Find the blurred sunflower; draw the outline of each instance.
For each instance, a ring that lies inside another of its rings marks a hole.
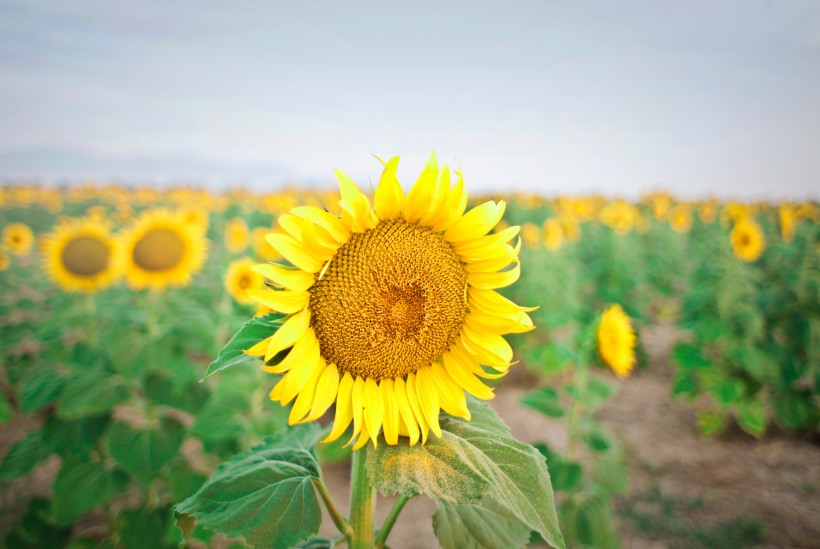
[[[730,240],[734,254],[737,258],[747,262],[752,262],[757,260],[762,254],[765,248],[765,238],[762,230],[758,223],[750,217],[744,217],[738,220],[730,234]]]
[[[265,236],[273,230],[263,227],[257,227],[252,232],[252,245],[254,252],[254,254],[258,259],[267,261],[281,259],[281,257],[271,245],[267,241]]]
[[[236,253],[242,252],[248,246],[249,240],[249,230],[245,221],[241,218],[232,218],[226,225],[224,238],[225,244],[229,251]]]
[[[2,238],[3,243],[12,254],[19,256],[24,256],[29,253],[34,243],[34,236],[32,231],[29,226],[23,223],[10,223],[3,229]]]
[[[245,352],[270,361],[280,351],[291,348],[282,362],[262,366],[271,373],[284,375],[271,392],[271,398],[286,405],[295,399],[288,422],[292,424],[318,419],[335,402],[335,421],[326,442],[338,439],[352,422],[356,449],[372,440],[375,446],[381,430],[388,445],[396,445],[400,436],[408,436],[410,445],[426,441],[429,431],[440,437],[439,411],[470,420],[465,391],[481,399],[492,399],[495,393],[479,379],[501,377],[511,365],[513,351],[502,335],[529,331],[534,327],[526,311],[494,290],[511,284],[520,276],[519,248],[508,243],[518,234],[518,226],[488,235],[504,214],[505,203],[486,202],[465,213],[467,198],[460,173],[452,188],[449,167],[439,168],[433,155],[406,197],[396,176],[398,157],[387,162],[375,193],[375,208],[350,178],[337,170],[341,193],[341,219],[319,208],[301,206],[278,218],[284,233],[268,235],[268,240],[294,267],[266,264],[255,268],[281,290],[248,291],[261,303],[289,316],[274,334]]]
[[[791,205],[787,204],[781,204],[778,210],[781,232],[781,236],[784,242],[789,243],[793,241],[798,220],[795,208]]]
[[[178,213],[165,209],[156,209],[143,212],[122,235],[122,244],[119,255],[120,264],[127,281],[135,289],[149,288],[159,290],[169,286],[179,286],[187,284],[193,275],[201,268],[206,256],[208,244],[202,231],[194,225],[185,223],[184,218]]]
[[[693,221],[691,209],[688,205],[681,204],[677,204],[668,212],[668,220],[669,224],[674,231],[681,234],[685,234],[691,229]]]
[[[109,286],[117,280],[120,274],[116,260],[118,242],[110,233],[108,226],[93,218],[70,219],[56,227],[54,231],[44,237],[41,249],[44,262],[44,269],[51,280],[65,291],[94,293]]]
[[[544,247],[550,251],[554,251],[560,248],[564,241],[564,232],[560,221],[554,217],[545,221],[543,228],[544,238]]]
[[[598,351],[601,358],[621,379],[628,376],[635,364],[635,357],[634,350],[636,342],[636,337],[628,316],[619,305],[615,304],[606,309],[602,315],[597,333]]]
[[[238,302],[242,304],[249,304],[255,301],[246,291],[250,289],[259,289],[263,287],[264,283],[264,278],[253,269],[257,262],[249,258],[242,258],[231,263],[228,268],[225,279],[225,287],[233,298]]]
[[[0,271],[4,271],[8,269],[10,265],[10,258],[5,248],[0,247]]]
[[[204,234],[208,229],[210,219],[208,210],[204,208],[188,207],[179,211],[183,219],[186,224],[193,225],[199,228]]]
[[[713,223],[717,216],[718,206],[717,201],[713,199],[708,201],[703,202],[698,205],[698,216],[702,223],[707,224]]]
[[[521,228],[521,237],[528,248],[535,249],[539,248],[541,244],[539,230],[538,226],[533,223],[525,223]]]

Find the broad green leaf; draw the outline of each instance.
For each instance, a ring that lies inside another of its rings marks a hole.
[[[125,470],[132,474],[144,483],[149,483],[157,476],[164,465],[177,454],[185,435],[185,430],[182,424],[170,418],[163,418],[158,425],[145,429],[136,429],[121,421],[114,424],[109,432],[108,441],[108,446],[111,457]]]
[[[433,527],[437,538],[442,549],[512,549],[524,547],[530,539],[530,529],[513,516],[508,510],[486,498],[481,504],[457,504],[441,501],[437,503],[437,510],[433,517]]]
[[[28,434],[25,438],[18,441],[14,444],[6,455],[0,467],[0,480],[10,480],[19,478],[25,476],[50,455],[51,451],[49,447],[43,442],[42,431],[39,430]]]
[[[225,369],[250,360],[254,360],[258,358],[247,355],[243,352],[265,338],[271,336],[282,324],[283,315],[276,313],[272,313],[264,317],[255,317],[245,323],[242,327],[219,353],[216,359],[209,366],[203,378],[203,380],[214,374]]]
[[[30,376],[26,381],[20,393],[20,407],[21,411],[27,414],[33,413],[52,401],[59,396],[65,382],[63,378],[59,376],[53,371],[49,369],[43,369]]]
[[[102,371],[92,370],[80,372],[67,380],[58,403],[58,415],[64,418],[71,419],[108,412],[115,406],[125,401],[129,395],[128,390],[123,379],[119,376]]]
[[[72,527],[63,527],[55,525],[49,520],[50,512],[50,504],[47,499],[36,498],[31,500],[25,513],[6,537],[5,542],[6,547],[17,549],[32,549],[64,547],[71,537]]]
[[[693,369],[708,368],[711,363],[702,356],[699,348],[693,345],[686,343],[679,343],[674,347],[672,354],[672,359],[680,368],[687,369]]]
[[[728,405],[733,403],[740,398],[743,393],[743,384],[741,380],[732,378],[734,379],[723,380],[710,388],[710,392],[714,395],[717,402],[723,405]]]
[[[696,397],[698,390],[698,385],[695,377],[690,372],[684,371],[678,371],[673,381],[672,392],[673,396],[678,396],[685,395],[691,398]]]
[[[56,417],[51,417],[43,424],[43,440],[50,450],[64,457],[86,457],[95,447],[98,441],[107,429],[111,419],[110,413],[105,415],[91,416],[73,420],[63,420]]]
[[[608,450],[614,446],[614,441],[604,426],[589,418],[587,418],[579,423],[579,430],[581,433],[581,438],[588,448],[597,452],[603,452]]]
[[[178,456],[169,463],[169,473],[168,475],[169,487],[174,501],[181,501],[195,493],[204,483],[208,479],[206,476],[194,470],[182,456]]]
[[[399,493],[406,495],[424,494],[435,500],[463,504],[478,504],[485,495],[490,497],[528,527],[540,533],[551,546],[562,549],[563,542],[558,525],[550,479],[544,456],[537,450],[512,438],[507,427],[487,404],[470,399],[469,404],[473,416],[470,422],[445,415],[441,416],[442,438],[432,436],[425,445],[409,446],[404,438],[396,447],[381,443],[377,448],[368,451],[367,470],[372,483],[380,492],[388,494]]]
[[[177,546],[168,543],[166,539],[170,516],[168,507],[151,509],[147,508],[125,510],[120,512],[117,517],[121,524],[119,531],[121,546],[128,548],[136,548],[140,547],[161,549],[165,547],[170,548]]]
[[[104,505],[125,488],[128,478],[127,474],[120,470],[107,468],[103,463],[76,459],[65,459],[53,486],[54,495],[53,502],[53,517],[59,524],[66,524],[75,520],[91,510]]]
[[[260,445],[223,463],[195,494],[176,506],[180,527],[189,531],[197,524],[232,537],[243,537],[252,545],[279,548],[291,547],[317,533],[322,516],[312,479],[319,478],[320,471],[313,447],[322,432],[312,423],[287,430],[279,435],[266,438]]]
[[[176,388],[173,379],[152,372],[146,379],[143,386],[146,395],[151,402],[182,410],[196,415],[208,400],[210,392],[206,385],[193,381],[182,387]]]
[[[544,387],[528,393],[521,398],[521,403],[549,417],[557,418],[564,416],[564,410],[562,407],[556,390],[548,387]]]
[[[11,420],[13,416],[13,410],[8,400],[4,394],[0,393],[0,423],[5,423]]]
[[[737,418],[739,426],[746,432],[756,437],[762,436],[766,429],[766,411],[763,402],[757,399],[744,399],[737,405]]]

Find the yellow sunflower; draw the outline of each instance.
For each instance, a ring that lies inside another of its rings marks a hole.
[[[245,221],[241,218],[232,218],[226,225],[224,239],[225,237],[225,244],[229,251],[236,253],[242,252],[248,246],[249,240],[249,230]]]
[[[0,247],[0,271],[4,271],[8,269],[10,265],[10,257],[4,247]]]
[[[521,236],[528,248],[536,249],[540,247],[540,235],[538,226],[533,223],[525,223],[521,228]]]
[[[252,289],[256,290],[262,288],[264,284],[264,278],[253,269],[257,262],[249,258],[242,258],[231,263],[228,267],[225,279],[225,287],[234,299],[238,302],[244,304],[254,303],[254,299],[248,295],[247,290]]]
[[[551,251],[554,251],[560,248],[564,240],[564,231],[561,223],[557,218],[552,218],[545,221],[543,229],[544,237],[544,244],[545,248]]]
[[[669,224],[674,231],[681,234],[685,234],[691,229],[693,221],[691,210],[689,206],[682,204],[678,204],[671,208],[668,214],[668,220]]]
[[[602,315],[597,333],[598,349],[601,359],[621,378],[627,377],[635,365],[635,357],[634,350],[636,342],[636,335],[631,325],[629,316],[624,312],[620,305],[616,304],[606,309]]]
[[[796,210],[792,205],[786,204],[781,204],[779,207],[779,215],[781,234],[783,241],[789,243],[793,241],[798,223],[798,218],[796,214]]]
[[[269,395],[284,406],[295,399],[289,418],[290,425],[320,418],[335,401],[335,421],[326,442],[338,439],[352,422],[356,449],[372,440],[375,446],[381,430],[388,445],[397,445],[400,436],[408,436],[410,445],[426,441],[429,431],[440,437],[439,411],[470,420],[465,391],[481,399],[492,399],[495,393],[480,380],[504,376],[511,364],[513,351],[502,335],[529,331],[534,327],[526,311],[494,290],[511,284],[520,276],[519,245],[510,245],[520,229],[513,226],[499,233],[489,234],[504,214],[505,203],[486,202],[465,213],[467,198],[460,172],[453,187],[449,167],[440,168],[433,155],[406,197],[396,176],[398,157],[386,163],[374,196],[375,207],[348,176],[337,170],[342,199],[340,219],[317,207],[301,206],[278,218],[284,233],[268,235],[268,240],[293,266],[262,264],[255,269],[280,290],[248,291],[255,299],[274,310],[289,315],[276,333],[245,352],[266,358],[265,371],[284,375]],[[278,352],[290,348],[288,355],[278,364],[269,363]]]
[[[730,240],[734,253],[737,258],[747,262],[754,262],[761,256],[765,248],[765,238],[762,230],[758,223],[750,217],[742,217],[735,225],[730,235]]]
[[[281,259],[281,257],[271,245],[266,241],[266,235],[272,230],[264,227],[257,227],[252,232],[252,239],[254,254],[258,259],[267,261]]]
[[[25,223],[11,223],[4,228],[2,235],[3,243],[12,254],[19,256],[26,256],[30,251],[34,242],[34,236],[32,231]]]
[[[709,224],[713,223],[717,215],[718,209],[718,204],[714,199],[698,204],[698,215],[701,222],[705,224]]]
[[[41,248],[45,270],[50,279],[64,290],[70,292],[83,292],[92,293],[108,287],[116,281],[120,275],[116,259],[118,243],[112,236],[107,225],[91,217],[70,219],[57,226],[54,231],[44,237]]]
[[[149,288],[158,290],[170,286],[179,286],[187,284],[193,275],[201,268],[206,256],[208,244],[202,231],[196,226],[186,223],[181,214],[165,209],[156,209],[143,212],[123,234],[120,258],[121,267],[128,283],[135,289]]]

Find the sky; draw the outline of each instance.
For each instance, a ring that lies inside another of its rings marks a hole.
[[[186,179],[218,186],[246,184],[262,190],[293,182],[322,186],[333,183],[333,168],[340,168],[364,185],[378,180],[380,165],[372,156],[402,158],[399,174],[407,189],[433,149],[442,161],[462,168],[468,189],[533,191],[548,195],[595,193],[631,197],[662,187],[683,197],[820,198],[820,3],[815,0],[543,0],[414,2],[148,1],[0,0],[0,177],[0,181],[14,178],[107,177],[142,180]]]

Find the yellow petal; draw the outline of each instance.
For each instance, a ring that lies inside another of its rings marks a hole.
[[[472,329],[477,332],[487,332],[499,335],[514,333],[524,333],[535,329],[532,321],[526,313],[519,311],[515,318],[507,318],[495,315],[488,314],[476,308],[471,308],[471,312],[464,316],[464,320],[465,324],[469,324]]]
[[[351,399],[353,419],[353,432],[350,440],[347,445],[351,444],[357,435],[361,432],[363,425],[363,412],[364,402],[363,398],[364,386],[364,381],[361,377],[357,377],[354,381],[352,391],[352,399]]]
[[[315,274],[298,269],[286,267],[274,264],[258,264],[251,268],[255,272],[261,275],[271,281],[277,286],[286,289],[298,291],[306,291],[315,283]]]
[[[363,196],[354,181],[342,171],[338,169],[334,169],[334,173],[336,176],[339,186],[342,199],[347,201],[354,202]]]
[[[481,260],[488,256],[492,256],[493,253],[500,245],[508,242],[516,236],[521,228],[517,226],[507,228],[500,232],[488,235],[477,239],[454,243],[454,248],[458,254],[467,260]]]
[[[317,419],[322,416],[333,403],[337,396],[337,392],[339,385],[339,373],[335,364],[331,363],[324,369],[319,378],[316,387],[315,394],[310,412],[303,422],[312,421]]]
[[[303,310],[307,305],[311,295],[306,291],[280,290],[264,290],[248,289],[246,291],[253,299],[275,311],[287,314],[291,314]]]
[[[530,312],[539,308],[537,307],[526,307],[520,306],[493,290],[486,290],[474,288],[468,288],[468,302],[471,306],[476,305],[482,310],[488,313],[508,317],[512,317],[516,310]]]
[[[415,374],[411,373],[407,376],[405,385],[407,400],[412,410],[415,420],[418,424],[422,440],[422,444],[426,443],[429,428],[422,412],[416,389],[416,379]]]
[[[439,424],[440,401],[438,393],[434,385],[434,381],[429,377],[432,373],[429,368],[423,367],[416,371],[416,392],[421,410],[427,423],[432,431],[440,438],[442,433]]]
[[[322,359],[322,366],[314,368],[309,378],[301,388],[291,409],[288,421],[289,425],[293,425],[301,422],[305,416],[310,410],[315,401],[317,385],[322,373],[326,368]]]
[[[467,362],[470,358],[463,355],[450,352],[446,352],[442,357],[442,362],[446,371],[455,383],[474,396],[483,400],[488,400],[494,398],[494,394],[492,389],[484,384],[471,373],[471,367]]]
[[[325,229],[337,243],[345,243],[349,238],[349,231],[338,217],[334,216],[328,212],[309,206],[299,206],[290,211],[292,214],[305,219],[310,219],[317,225]]]
[[[306,272],[315,273],[320,271],[324,263],[311,255],[301,242],[286,234],[271,233],[265,236],[267,241],[275,250],[292,264]]]
[[[510,346],[502,336],[494,334],[480,333],[475,332],[466,324],[462,326],[462,334],[463,340],[469,344],[468,351],[481,350],[479,362],[492,366],[508,366],[512,360],[512,350]]]
[[[319,343],[312,328],[307,327],[304,331],[303,334],[297,341],[282,361],[277,364],[270,366],[266,364],[261,367],[266,372],[277,374],[281,374],[288,371],[295,366],[306,360],[309,356],[314,356],[319,354]]]
[[[419,177],[409,192],[404,204],[404,216],[407,221],[412,222],[419,220],[427,211],[430,205],[434,193],[439,171],[437,160],[434,153],[432,152],[427,164]]]
[[[448,195],[450,184],[450,171],[448,166],[444,165],[440,173],[429,205],[427,210],[419,221],[421,225],[429,226],[433,226],[442,214],[442,209],[445,205]]]
[[[302,240],[302,231],[301,229],[303,220],[302,219],[290,214],[282,214],[277,220],[277,224],[289,235],[298,240]]]
[[[383,220],[392,219],[400,214],[403,206],[404,198],[404,194],[396,175],[399,161],[399,157],[394,157],[386,164],[374,196],[376,215]]]
[[[394,445],[398,444],[400,414],[398,407],[398,402],[394,390],[394,383],[392,379],[382,379],[379,384],[380,397],[384,407],[383,429],[386,442],[390,445]]]
[[[310,317],[310,311],[306,308],[300,313],[289,317],[276,332],[270,341],[265,353],[265,362],[269,361],[278,353],[289,347],[293,346],[304,334],[309,325]]]
[[[394,381],[394,393],[403,424],[407,430],[407,435],[410,440],[410,445],[413,446],[418,442],[420,433],[419,432],[418,422],[409,403],[405,383],[400,377]]]
[[[455,185],[448,192],[444,205],[443,205],[441,215],[433,225],[435,231],[439,232],[447,230],[461,218],[465,211],[468,199],[467,193],[464,190],[464,184],[462,176],[460,172],[456,172],[458,179]]]
[[[312,220],[305,220],[302,225],[302,241],[304,246],[313,257],[325,262],[332,258],[336,251],[338,246],[323,229],[316,227]],[[326,236],[319,234],[323,232]]]
[[[501,373],[488,373],[473,357],[468,351],[459,345],[453,345],[442,357],[443,362],[447,356],[447,360],[455,360],[458,366],[470,373],[478,377],[486,379],[498,379],[506,375],[509,367],[505,367]],[[448,355],[452,355],[450,358]]]
[[[377,445],[377,438],[381,428],[384,415],[384,407],[377,382],[371,378],[365,379],[364,392],[364,415],[365,423],[375,446]]]
[[[499,253],[497,255],[480,260],[467,262],[464,269],[469,273],[494,273],[508,267],[510,264],[518,262],[518,255],[512,246],[506,244],[499,248]]]
[[[328,443],[337,440],[344,432],[353,419],[352,406],[352,395],[354,380],[350,374],[346,372],[339,383],[336,402],[335,418],[331,432],[322,442]]]
[[[274,336],[271,336],[257,343],[248,349],[244,350],[243,353],[250,356],[264,356],[269,346],[271,340]]]
[[[465,418],[469,421],[471,416],[467,404],[464,389],[457,385],[442,365],[438,363],[434,363],[431,368],[433,374],[429,376],[434,381],[439,393],[441,406],[444,411],[452,416]]]
[[[488,233],[501,219],[505,210],[505,201],[496,202],[488,201],[470,210],[449,229],[444,234],[444,238],[451,242],[459,242],[467,240],[473,240],[482,237]]]
[[[516,262],[515,267],[509,270],[495,273],[474,272],[467,275],[467,282],[470,286],[481,289],[496,289],[506,287],[517,281],[520,276],[520,263]]]
[[[367,428],[366,423],[363,423],[361,427],[361,432],[360,436],[358,440],[352,449],[355,451],[360,449],[366,445],[368,441],[369,437],[368,429]]]
[[[317,370],[323,370],[327,365],[317,352],[307,355],[306,359],[295,367],[290,369],[285,375],[282,380],[283,386],[280,401],[283,406],[286,405],[297,396],[313,377],[317,375]],[[310,407],[311,400],[307,406]]]

